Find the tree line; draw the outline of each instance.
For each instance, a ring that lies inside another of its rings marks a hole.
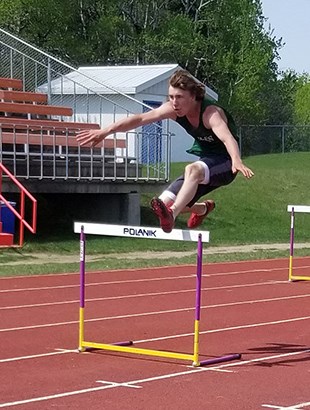
[[[310,124],[310,78],[308,73],[299,74],[291,70],[280,72],[278,67],[279,51],[284,44],[282,39],[274,37],[272,28],[266,29],[260,0],[8,0],[0,2],[0,23],[1,27],[59,58],[76,66],[85,65],[156,64],[176,63],[185,68],[219,94],[220,102],[234,114],[238,124]]]

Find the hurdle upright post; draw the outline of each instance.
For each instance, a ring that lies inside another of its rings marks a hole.
[[[293,273],[293,262],[294,252],[295,230],[295,217],[297,213],[310,213],[310,205],[288,205],[287,207],[287,211],[290,212],[290,245],[289,268],[289,281],[297,281],[301,280],[309,281],[310,279],[310,275],[297,275]]]
[[[85,239],[84,226],[81,226],[80,237],[80,297],[79,320],[79,346],[78,350],[80,351],[84,351],[86,350],[84,346],[83,347],[84,335],[84,321],[85,299]]]
[[[295,218],[294,211],[294,205],[291,210],[291,216],[290,235],[290,248],[289,267],[289,281],[292,281],[293,271],[293,263],[294,245],[294,216]]]
[[[196,284],[196,301],[195,310],[194,333],[194,339],[193,362],[193,366],[197,367],[200,365],[199,358],[199,329],[200,321],[201,299],[201,295],[202,261],[202,255],[203,247],[201,233],[198,237],[197,248],[197,261]]]

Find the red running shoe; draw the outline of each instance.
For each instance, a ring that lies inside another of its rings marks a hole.
[[[172,210],[165,205],[163,201],[158,198],[154,197],[151,201],[151,206],[155,214],[159,219],[161,228],[162,228],[164,232],[169,233],[171,232],[174,227],[174,219],[173,215]]]
[[[200,226],[204,219],[205,218],[206,218],[208,214],[214,210],[215,206],[215,202],[212,200],[207,200],[203,202],[206,204],[206,210],[204,214],[200,215],[193,213],[192,212],[187,222],[187,224],[188,228],[193,229],[199,226]]]

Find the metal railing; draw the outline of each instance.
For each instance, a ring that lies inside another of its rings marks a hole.
[[[125,182],[129,179],[144,180],[165,181],[169,179],[171,134],[169,130],[169,122],[165,121],[161,126],[155,123],[151,134],[140,130],[130,133],[120,133],[115,136],[129,142],[123,150],[87,150],[75,149],[74,153],[69,143],[58,150],[57,141],[52,149],[45,147],[43,143],[39,145],[41,152],[35,152],[34,148],[26,142],[23,148],[14,142],[14,136],[19,131],[17,126],[12,132],[12,143],[10,147],[2,143],[0,138],[1,159],[14,175],[29,178],[62,178],[66,179],[99,178],[103,180],[122,178]],[[54,105],[61,105],[71,107],[74,113],[72,117],[66,117],[62,119],[68,121],[97,123],[101,126],[133,113],[142,112],[141,106],[150,108],[136,99],[122,93],[109,85],[89,77],[70,65],[63,62],[51,56],[0,28],[0,77],[8,77],[22,79],[24,91],[36,91],[45,92],[48,96],[48,103]],[[105,94],[99,94],[95,89],[105,89]],[[22,168],[17,164],[24,162]],[[91,84],[86,88],[83,83]]]
[[[26,227],[30,232],[34,234],[36,233],[37,217],[37,201],[19,181],[15,177],[0,161],[0,199],[3,203],[14,215],[18,219],[20,223],[19,236],[19,246],[22,247],[24,242],[24,228]],[[7,176],[12,183],[14,183],[17,188],[20,192],[20,208],[19,213],[2,194],[2,189],[3,173]],[[25,218],[26,197],[31,201],[32,207],[32,219],[31,223],[28,223]]]
[[[10,127],[10,143],[8,143],[5,120],[0,121],[0,162],[4,163],[16,177],[30,179],[74,180],[129,181],[152,181],[169,180],[169,168],[164,164],[169,164],[170,152],[170,135],[162,134],[158,142],[158,135],[150,133],[126,132],[122,139],[111,139],[103,141],[102,147],[98,148],[80,147],[76,142],[76,138],[68,128],[64,130],[60,136],[55,127],[37,127],[34,131],[34,127],[27,126],[22,134],[18,126]]]

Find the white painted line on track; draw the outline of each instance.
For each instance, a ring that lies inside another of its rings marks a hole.
[[[137,317],[142,317],[165,314],[169,314],[183,312],[187,312],[195,310],[195,307],[187,307],[185,308],[175,309],[160,311],[155,311],[151,312],[122,315],[104,317],[89,319],[85,320],[85,323],[89,323],[101,321],[121,319]],[[289,300],[293,300],[305,298],[309,298],[310,294],[303,295],[299,295],[282,297],[265,299],[252,300],[211,305],[201,306],[201,309],[210,309],[215,308],[236,306],[247,305],[251,305],[260,303],[275,302]],[[74,321],[60,322],[18,327],[10,328],[6,328],[0,329],[0,333],[14,331],[33,329],[54,327],[58,326],[75,325],[80,322],[76,320]]]
[[[151,278],[147,277],[148,278],[138,279],[122,280],[103,282],[99,282],[87,283],[85,287],[97,286],[118,285],[132,283],[159,281],[170,280],[187,279],[192,278],[197,276],[194,272],[193,274],[176,276],[171,276]],[[36,287],[22,288],[12,289],[12,288],[0,290],[0,293],[10,293],[28,291],[56,290],[61,289],[73,288],[77,288],[80,286],[78,282],[77,284],[65,285],[52,286]],[[267,273],[275,271],[282,271],[286,268],[272,268],[270,269],[254,269],[242,271],[224,272],[214,273],[208,274],[206,273],[201,276],[208,277],[227,276],[243,274],[256,273]],[[306,268],[310,268],[310,264],[309,266],[294,267],[294,271],[295,270]]]
[[[213,368],[212,371],[222,373],[235,373],[235,371],[234,370],[218,369]],[[192,368],[194,366],[187,365],[186,367],[188,368]]]
[[[117,387],[117,383],[108,385],[105,386],[95,387],[68,392],[60,393],[53,395],[46,396],[27,399],[19,401],[4,403],[0,404],[0,408],[10,407],[19,405],[32,403],[51,400],[54,399],[67,397],[82,394],[88,393],[92,393],[96,391],[104,390]]]
[[[179,290],[162,292],[157,292],[138,294],[133,294],[120,296],[116,296],[96,298],[90,298],[85,300],[86,303],[93,302],[125,299],[129,298],[157,296],[161,296],[168,295],[185,293],[196,292],[196,289],[183,289]],[[266,282],[256,283],[236,285],[222,286],[203,288],[200,290],[204,291],[234,289],[251,287],[260,286],[268,286],[277,284],[281,284],[290,286],[290,283],[287,281],[268,281]],[[0,311],[3,310],[19,309],[26,308],[41,307],[61,305],[79,303],[78,299],[75,300],[63,301],[44,303],[25,305],[6,306],[0,307]]]
[[[267,322],[253,323],[245,325],[234,326],[217,329],[212,329],[199,332],[200,336],[203,335],[215,333],[227,332],[236,330],[240,330],[254,328],[259,327],[270,326],[281,325],[287,323],[292,323],[301,321],[306,320],[310,320],[310,316],[301,317],[281,320],[271,322]],[[181,338],[182,337],[193,337],[193,332],[189,333],[185,333],[176,335],[165,336],[152,338],[149,339],[137,340],[133,341],[135,345],[141,343],[145,343],[165,340]],[[18,357],[13,359],[10,359],[10,361],[17,360],[21,359]],[[77,349],[71,351],[78,353]],[[42,355],[38,355],[39,358]],[[6,360],[8,359],[3,359]]]
[[[237,362],[221,364],[217,366],[209,367],[198,367],[190,370],[156,376],[148,378],[118,383],[119,382],[104,382],[107,383],[111,383],[103,386],[90,388],[67,392],[60,393],[53,395],[31,398],[18,401],[4,403],[0,404],[0,408],[11,407],[23,404],[27,404],[36,402],[45,401],[77,395],[88,393],[92,393],[108,389],[122,387],[127,387],[139,385],[146,383],[165,380],[197,373],[212,371],[219,369],[223,369],[231,367],[239,367],[253,363],[260,362],[294,356],[309,353],[310,350],[306,350],[301,352],[293,352],[270,356],[260,357],[260,358]]]
[[[22,360],[34,359],[51,356],[59,355],[60,354],[71,353],[74,351],[67,350],[63,350],[59,351],[59,350],[55,352],[44,353],[40,354],[36,354],[24,356],[17,357],[4,359],[0,359],[0,363],[14,362]]]
[[[196,277],[195,273],[190,275],[186,275],[171,277],[172,276],[167,277],[149,278],[140,279],[126,280],[113,281],[105,282],[99,282],[87,283],[85,287],[100,286],[104,286],[118,284],[124,284],[140,282],[148,282],[166,280],[171,280],[186,279]],[[73,288],[79,288],[80,286],[77,282],[76,284],[68,285],[49,286],[43,287],[22,288],[14,289],[6,289],[0,290],[0,293],[10,293],[28,291],[56,290],[62,289]]]
[[[259,362],[263,362],[271,360],[281,359],[285,357],[289,357],[296,356],[302,354],[306,354],[310,353],[310,349],[304,349],[304,350],[293,352],[286,353],[282,353],[277,355],[268,356],[242,361],[236,361],[228,363],[226,363],[215,366],[215,368],[219,369],[223,368],[232,367],[242,366],[250,364]],[[212,370],[212,367],[207,367],[201,369],[205,370]]]
[[[276,260],[278,262],[283,262],[285,266],[276,269],[287,270],[287,262],[288,258],[283,258],[265,259],[244,260],[240,261],[218,262],[207,262],[203,263],[203,266],[218,266],[237,265],[235,264],[241,265],[243,264],[248,265],[272,263]],[[8,276],[0,277],[0,282],[2,281],[18,279],[30,280],[35,279],[39,277],[42,278],[61,277],[75,276],[79,276],[81,274],[78,272],[68,272],[64,273],[43,274],[35,275],[24,275]],[[109,270],[102,270],[88,271],[87,273],[91,275],[96,275],[116,273],[123,272],[139,272],[148,271],[152,269],[160,270],[164,270],[171,269],[172,265],[167,265],[165,266],[160,266],[140,268],[117,269]],[[295,256],[295,261],[301,260],[307,262],[310,256]],[[181,265],[176,265],[177,268],[194,267],[195,269],[196,265],[194,264],[183,264]],[[297,267],[296,265],[296,269],[298,269],[310,266],[305,266]],[[207,257],[211,254],[206,253],[203,255]]]
[[[217,333],[229,331],[241,330],[245,329],[252,328],[267,326],[281,325],[282,324],[296,322],[306,320],[310,320],[310,316],[305,317],[301,317],[281,320],[275,321],[256,323],[236,326],[228,327],[227,328],[213,329],[205,331],[199,331],[200,337],[201,335]],[[148,339],[136,341],[133,342],[134,344],[164,340],[185,337],[192,337],[195,333],[185,333],[187,334],[182,334],[167,336]]]
[[[306,403],[301,403],[289,406],[280,406],[268,404],[263,404],[262,407],[273,409],[282,410],[298,410],[303,409],[309,407],[310,407],[310,402],[304,402]]]
[[[250,328],[279,325],[307,320],[310,320],[310,315],[305,317],[300,317],[280,320],[278,321],[266,322],[262,322],[242,325],[224,328],[214,329],[199,332],[200,336],[203,335],[230,331],[241,330]],[[67,353],[81,353],[76,349],[69,350],[67,349],[54,349],[58,352],[54,352],[45,354],[41,354],[4,359],[0,360],[0,363],[23,360],[26,359],[38,358],[47,356],[60,354]],[[193,337],[194,333],[190,331],[190,333],[179,334],[139,340],[133,341],[135,345],[137,344],[158,341],[161,341],[186,337]]]
[[[113,385],[115,387],[121,387],[138,388],[138,389],[142,388],[142,386],[138,386],[125,383],[118,383],[106,381],[97,380],[97,383],[105,384],[109,385]]]
[[[55,351],[46,353],[42,353],[24,356],[12,357],[13,358],[0,359],[0,365],[1,363],[14,362],[24,360],[35,359],[42,358],[50,356],[55,356],[63,354],[73,353],[77,353],[80,354],[80,352],[78,348],[74,349],[66,349],[56,348]]]

